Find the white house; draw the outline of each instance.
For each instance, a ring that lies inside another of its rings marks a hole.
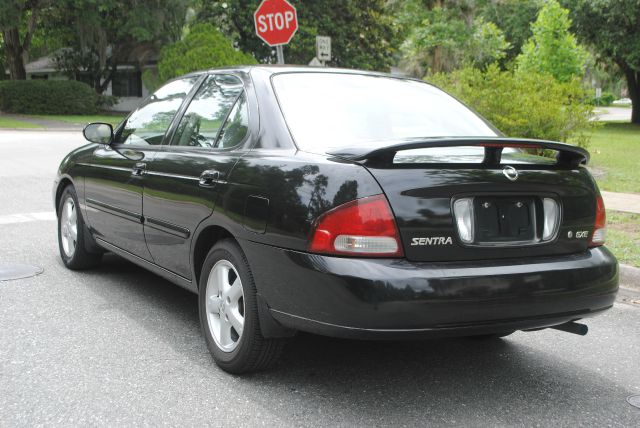
[[[142,71],[134,65],[118,65],[116,74],[103,94],[116,96],[118,99],[118,103],[109,109],[111,110],[128,112],[134,109],[144,97],[145,97],[151,92],[145,86],[142,80],[142,72],[146,69],[156,69],[156,61],[152,61],[151,63],[143,67]],[[55,53],[30,62],[25,65],[27,75],[27,79],[68,80],[68,76],[56,69],[54,58]],[[76,76],[76,80],[92,85],[88,74],[80,72]]]

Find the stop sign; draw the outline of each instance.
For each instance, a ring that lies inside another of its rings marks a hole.
[[[297,15],[296,9],[286,0],[263,0],[254,14],[254,18],[256,33],[261,39],[271,46],[275,46],[288,44],[298,28]]]

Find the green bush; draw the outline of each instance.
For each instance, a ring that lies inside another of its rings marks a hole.
[[[575,79],[563,84],[549,75],[526,72],[502,71],[495,65],[491,65],[484,71],[472,68],[466,68],[447,74],[438,74],[429,78],[430,81],[465,102],[488,120],[506,135],[511,137],[534,138],[566,142],[570,141],[584,147],[588,146],[589,134],[594,124],[589,120],[593,113],[593,107],[584,102],[587,97],[579,81]]]
[[[97,112],[98,96],[91,87],[83,83],[75,81],[37,80],[25,80],[21,81],[0,81],[0,110],[7,113],[36,114],[93,114]]]
[[[119,98],[115,96],[109,95],[99,94],[96,103],[97,110],[108,110],[119,102]]]
[[[162,48],[160,55],[158,66],[160,82],[195,71],[218,67],[253,64],[258,63],[253,57],[234,48],[231,41],[212,25],[207,23],[194,25],[182,40]]]

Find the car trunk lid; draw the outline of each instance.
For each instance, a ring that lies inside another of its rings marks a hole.
[[[546,141],[502,138],[439,138],[417,141],[407,141],[381,148],[358,148],[333,151],[331,155],[362,163],[380,184],[394,213],[407,259],[414,261],[448,261],[530,257],[578,253],[587,249],[594,225],[597,187],[584,166],[590,158],[585,150],[564,144]],[[556,158],[533,156],[522,150],[553,151]]]

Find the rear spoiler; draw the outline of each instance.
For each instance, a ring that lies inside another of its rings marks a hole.
[[[433,138],[407,141],[383,147],[374,148],[360,147],[335,149],[327,154],[356,162],[381,164],[392,164],[396,153],[401,151],[424,148],[475,146],[484,147],[485,152],[482,164],[487,165],[500,165],[503,148],[546,149],[557,151],[556,158],[558,165],[573,167],[577,167],[588,163],[590,156],[586,150],[576,146],[551,141],[530,139],[495,137],[470,137],[450,138]]]

